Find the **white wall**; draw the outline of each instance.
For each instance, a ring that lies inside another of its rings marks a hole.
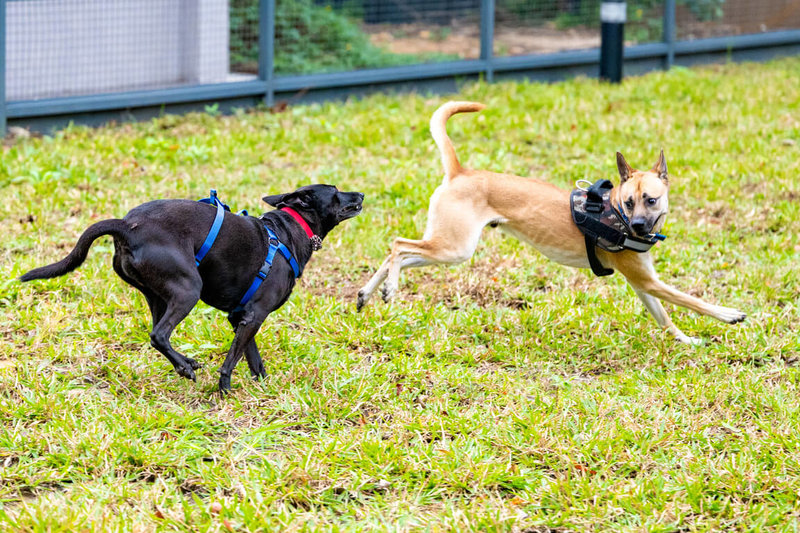
[[[167,87],[179,85],[225,82],[229,68],[229,35],[228,0],[11,0],[7,2],[6,73],[7,100],[21,100]]]

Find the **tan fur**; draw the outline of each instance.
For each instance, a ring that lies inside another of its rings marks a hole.
[[[572,267],[589,268],[583,235],[573,222],[570,209],[569,193],[541,180],[461,167],[445,128],[448,118],[456,113],[478,111],[484,108],[484,104],[469,102],[448,102],[440,107],[431,117],[430,130],[441,154],[445,175],[444,181],[431,195],[425,234],[421,240],[395,239],[389,255],[375,274],[359,292],[357,308],[361,309],[378,286],[384,281],[383,298],[388,302],[397,290],[401,269],[440,263],[460,263],[470,258],[478,244],[483,227],[491,223],[535,247],[550,259]],[[743,320],[746,314],[736,310],[710,304],[672,288],[658,279],[649,253],[627,251],[610,253],[597,248],[597,255],[602,264],[622,273],[658,324],[682,342],[694,344],[700,341],[682,333],[670,320],[659,300],[663,300],[731,324]],[[612,203],[620,206],[633,223],[638,222],[646,234],[661,231],[668,208],[667,196],[669,185],[666,161],[662,151],[656,164],[646,172],[630,168],[621,153],[616,153],[621,185],[612,189]]]

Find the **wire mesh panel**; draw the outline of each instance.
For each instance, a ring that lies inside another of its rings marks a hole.
[[[259,0],[230,0],[229,20],[230,28],[230,68],[232,73],[258,75],[259,53],[259,25],[260,19]],[[234,77],[242,77],[235,74]]]
[[[275,70],[277,74],[303,74],[345,71],[480,57],[479,0],[277,0],[275,27]]]
[[[599,21],[599,2],[592,0],[496,0],[494,55],[498,56],[538,54],[599,47],[600,42]]]
[[[496,0],[496,16],[494,54],[500,56],[548,53],[600,47],[600,0]],[[627,5],[627,22],[625,28],[625,41],[630,44],[659,41],[663,38],[663,20],[664,8],[662,0],[628,0]]]
[[[8,100],[26,100],[224,82],[229,80],[229,23],[228,0],[7,0],[6,50],[6,86]]]
[[[766,32],[770,31],[800,28],[800,0],[679,0],[676,15],[677,37],[681,39],[696,39],[723,36]]]

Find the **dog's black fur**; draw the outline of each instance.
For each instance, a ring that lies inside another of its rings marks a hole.
[[[302,226],[287,213],[276,209],[257,218],[226,213],[218,237],[198,268],[194,256],[206,239],[217,210],[212,205],[186,200],[155,200],[134,208],[122,219],[110,219],[93,224],[81,236],[71,253],[59,262],[32,270],[19,277],[23,281],[55,277],[68,273],[82,264],[93,241],[103,235],[113,235],[115,248],[113,268],[121,278],[144,294],[152,314],[151,345],[167,357],[179,375],[196,380],[194,371],[200,364],[173,349],[169,341],[172,331],[189,313],[200,299],[212,306],[229,313],[229,320],[235,331],[234,339],[220,371],[220,392],[229,391],[232,370],[244,354],[253,377],[265,377],[265,371],[254,337],[266,317],[287,300],[295,284],[294,274],[288,262],[278,253],[267,278],[242,310],[233,312],[264,262],[268,247],[266,222],[293,254],[302,272],[312,253],[312,245]],[[337,224],[360,213],[364,194],[356,192],[341,192],[331,185],[309,185],[290,193],[263,197],[266,203],[276,208],[291,207],[305,219],[314,233],[323,239]]]

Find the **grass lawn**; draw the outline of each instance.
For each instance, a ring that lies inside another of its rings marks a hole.
[[[489,227],[473,259],[465,265],[408,271],[392,305],[373,299],[363,313],[355,313],[355,294],[383,259],[393,236],[421,236],[428,198],[443,174],[426,123],[444,97],[379,95],[358,101],[291,107],[285,113],[247,112],[223,118],[200,114],[94,129],[74,127],[49,137],[5,143],[0,162],[1,216],[5,236],[0,246],[0,530],[378,530],[622,531],[797,530],[800,525],[799,297],[800,293],[800,57],[763,64],[728,65],[648,74],[615,87],[584,79],[552,85],[503,83],[467,85],[457,97],[489,104],[481,114],[455,116],[448,127],[464,165],[542,177],[567,189],[578,179],[616,178],[614,151],[621,150],[634,167],[650,167],[664,147],[672,179],[667,239],[653,251],[661,278],[685,291],[748,312],[748,320],[734,327],[672,308],[677,327],[707,341],[697,348],[680,345],[659,330],[620,275],[602,279],[549,262],[532,249]],[[110,237],[97,241],[82,268],[60,279],[21,284],[15,276],[65,256],[86,226],[155,198],[202,198],[213,186],[234,209],[266,210],[259,198],[316,181],[366,193],[364,213],[333,231],[309,265],[288,303],[266,321],[258,336],[269,378],[252,382],[243,362],[234,374],[233,393],[222,401],[216,392],[218,370],[232,336],[224,314],[201,304],[175,332],[173,345],[204,363],[196,383],[178,377],[164,357],[149,346],[149,315],[144,298],[112,273]]]

